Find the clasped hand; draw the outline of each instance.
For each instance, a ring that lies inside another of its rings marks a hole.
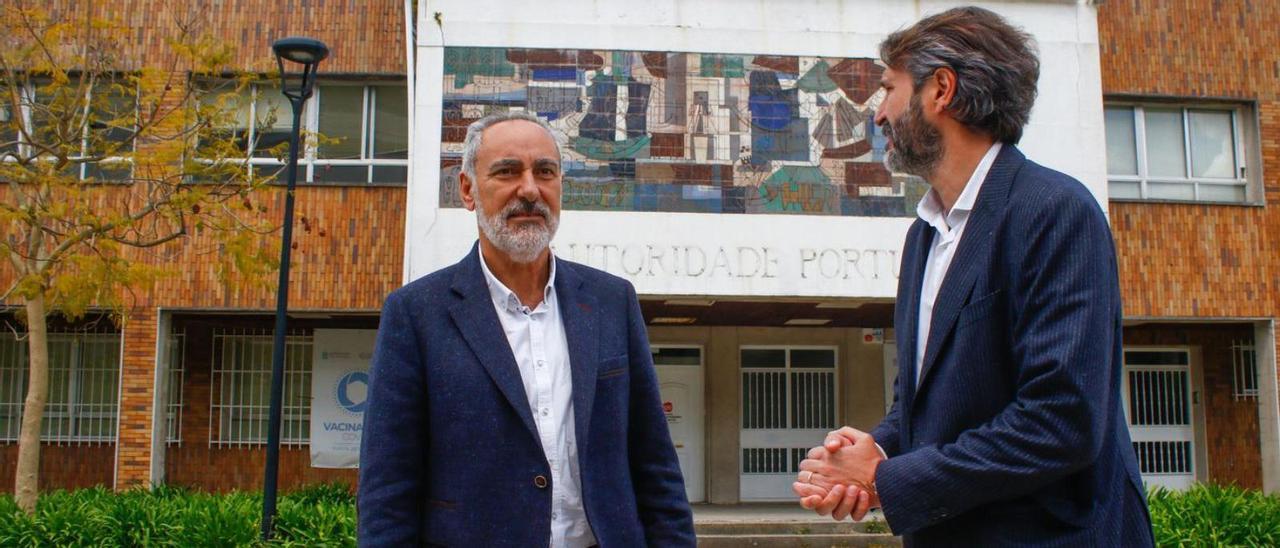
[[[812,448],[800,465],[800,472],[793,487],[802,507],[816,511],[820,515],[831,515],[837,522],[851,516],[855,521],[862,519],[869,510],[880,505],[875,486],[875,473],[878,465],[885,457],[870,434],[848,427],[844,427],[828,434],[822,446]]]

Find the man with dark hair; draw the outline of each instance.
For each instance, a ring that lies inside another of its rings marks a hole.
[[[1039,66],[1031,38],[989,10],[960,7],[935,15],[890,35],[881,46],[883,98],[875,118],[889,140],[885,161],[890,169],[920,176],[931,184],[905,241],[895,316],[899,371],[892,410],[870,434],[847,427],[834,432],[802,462],[794,488],[803,505],[824,514],[860,519],[870,507],[881,506],[890,527],[910,545],[1013,546],[1147,546],[1154,542],[1141,479],[1129,438],[1120,395],[1122,316],[1114,247],[1106,219],[1097,201],[1079,181],[1030,161],[1016,148],[1035,98]]]
[[[466,135],[459,188],[464,205],[478,214],[479,242],[463,260],[394,291],[384,304],[372,366],[362,442],[358,500],[358,538],[360,546],[547,546],[575,548],[623,546],[693,547],[695,542],[691,514],[659,394],[644,324],[634,288],[625,280],[554,256],[548,247],[559,222],[562,184],[560,148],[546,122],[527,112],[500,112],[471,123]]]

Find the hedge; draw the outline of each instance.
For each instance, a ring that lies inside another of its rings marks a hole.
[[[1186,491],[1178,492],[1156,488],[1150,491],[1148,496],[1156,542],[1159,546],[1280,546],[1280,496],[1263,494],[1258,491],[1212,485],[1197,485]]]
[[[115,493],[103,488],[43,494],[33,517],[19,512],[11,496],[0,496],[0,547],[75,546],[131,547],[136,546],[258,546],[261,494],[246,493],[212,494],[171,487]],[[1183,492],[1154,489],[1148,494],[1156,541],[1159,546],[1280,546],[1280,497],[1234,487],[1199,485]],[[340,484],[323,484],[283,495],[278,506],[276,537],[268,546],[354,546],[356,516],[350,487]]]
[[[258,546],[262,498],[260,494],[244,493],[212,494],[171,487],[161,487],[153,490],[135,490],[117,494],[105,488],[53,492],[40,496],[35,516],[27,516],[18,509],[11,496],[0,497],[0,547],[82,546],[123,547],[142,546]],[[279,500],[275,537],[269,546],[355,546],[355,504],[348,487],[338,484],[324,484],[283,495]]]

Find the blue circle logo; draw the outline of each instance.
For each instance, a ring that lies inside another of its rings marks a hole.
[[[367,407],[367,392],[369,381],[367,372],[361,371],[352,371],[343,376],[338,383],[336,389],[336,395],[337,403],[346,411],[355,414],[364,413]]]

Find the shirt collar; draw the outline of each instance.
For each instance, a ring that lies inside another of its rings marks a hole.
[[[1002,146],[1001,142],[996,142],[988,150],[975,168],[960,195],[950,211],[944,215],[939,197],[934,189],[930,188],[917,205],[917,215],[942,233],[946,233],[958,223],[967,217],[974,207],[982,185]]]
[[[501,282],[492,272],[485,261],[483,252],[478,250],[481,265],[492,300],[499,309],[511,312],[519,311],[524,307],[517,295]],[[549,252],[550,271],[547,283],[544,289],[544,303],[551,303],[554,297],[554,285],[556,274],[556,260],[553,252]]]

